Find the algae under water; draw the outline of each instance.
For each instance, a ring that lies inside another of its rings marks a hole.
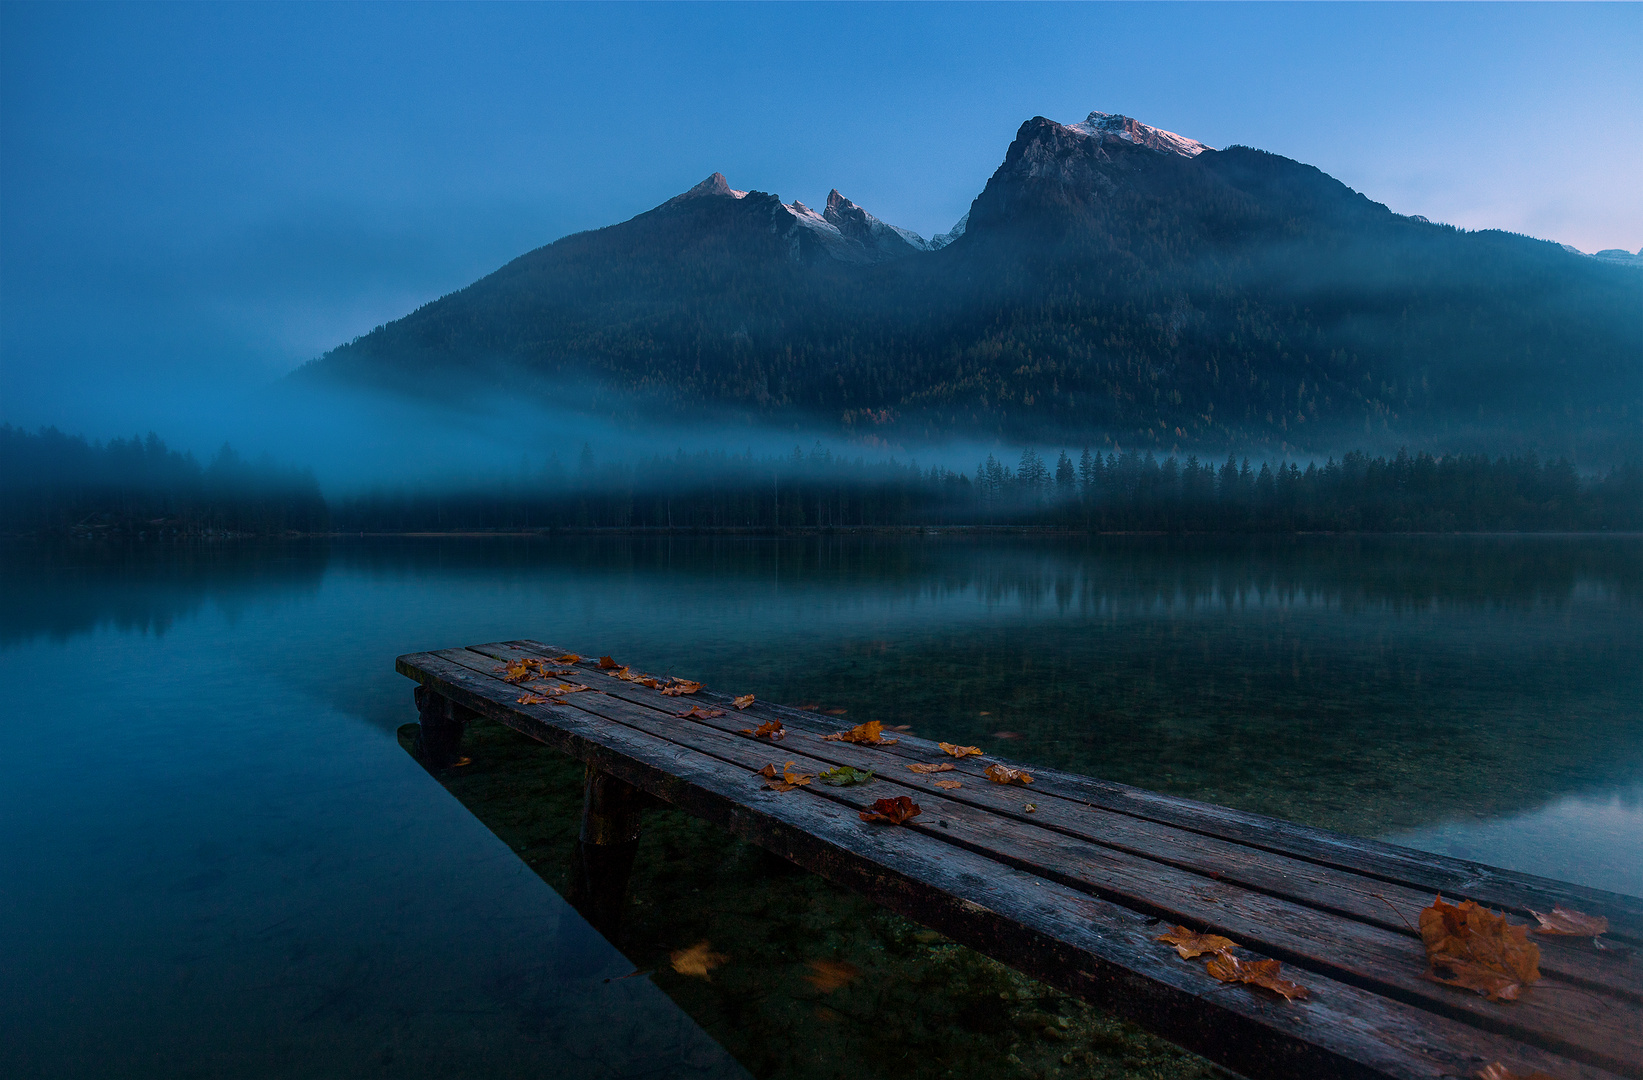
[[[1208,1066],[672,811],[650,813],[619,953],[558,897],[580,792],[579,770],[507,730],[475,730],[470,771],[429,779],[395,737],[415,715],[395,654],[525,635],[859,721],[875,720],[1037,762],[1637,894],[1643,881],[1643,538],[1499,537],[1224,539],[941,536],[426,538],[192,546],[5,546],[0,572],[0,668],[13,691],[3,896],[0,1059],[7,1075],[527,1075],[965,1075],[995,1068],[1049,1076],[1203,1076]],[[671,973],[665,954],[704,939],[730,958],[706,980]]]

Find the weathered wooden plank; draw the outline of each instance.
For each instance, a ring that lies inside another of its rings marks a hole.
[[[1531,910],[1548,911],[1557,904],[1607,916],[1611,923],[1610,935],[1617,940],[1643,944],[1643,899],[1310,827],[1297,823],[1028,764],[1039,792],[1311,862],[1458,899],[1465,898],[1529,919]],[[799,730],[833,731],[836,721],[790,707],[761,702],[752,707],[755,716],[780,719]],[[909,756],[937,751],[932,741],[908,735],[893,753]],[[533,655],[562,651],[528,638],[496,644],[518,648]],[[723,708],[728,696],[704,689],[703,698]],[[979,766],[963,762],[960,769],[979,775]]]
[[[1042,770],[1028,766],[1035,777],[1033,823],[1104,846],[1144,856],[1174,866],[1414,937],[1419,911],[1431,902],[1432,892],[1121,813],[1065,797],[1043,798]],[[829,762],[886,771],[884,758],[901,761],[941,761],[955,764],[953,776],[969,780],[968,788],[944,795],[1026,821],[1018,800],[1011,800],[996,786],[981,778],[982,765],[972,761],[956,763],[924,740],[907,738],[893,747],[870,748],[832,742],[808,752]],[[1643,966],[1621,955],[1599,953],[1588,939],[1541,938],[1544,971],[1581,986],[1643,1002]],[[733,732],[770,716],[771,710],[756,707],[742,714],[728,707],[728,698],[705,690],[695,696],[728,710],[724,720],[704,722]],[[608,694],[660,708],[667,700],[637,684],[615,682],[598,673],[595,685]],[[476,652],[502,660],[539,655],[540,649],[511,644],[472,647]],[[794,730],[805,736],[839,729],[839,722],[822,720]],[[936,778],[905,775],[902,782],[936,793]]]
[[[1253,1077],[1370,1076],[1426,1077],[1463,1076],[1497,1058],[1522,1071],[1539,1068],[1567,1078],[1606,1076],[1597,1069],[1317,976],[1312,1001],[1295,1005],[1275,1005],[1241,988],[1224,988],[1153,941],[1158,927],[1145,916],[976,855],[918,830],[864,827],[845,806],[806,789],[782,795],[756,789],[750,773],[683,746],[561,706],[520,706],[509,700],[518,690],[464,666],[424,653],[400,658],[399,670],[475,711],[531,734],[660,797],[1048,982],[1093,1001]]]
[[[919,830],[940,828],[939,839],[1145,913],[1223,933],[1262,953],[1413,1004],[1625,1072],[1627,1062],[1643,1059],[1643,1044],[1635,1030],[1638,1014],[1623,1003],[1580,987],[1546,980],[1520,1002],[1506,1007],[1423,979],[1424,951],[1406,934],[1397,933],[1198,876],[1133,855],[1075,841],[1046,830],[1037,820],[1017,820],[927,791],[921,797],[941,825],[915,825]],[[775,748],[736,738],[710,721],[678,721],[671,713],[685,703],[647,691],[650,700],[636,703],[614,695],[579,694],[567,698],[567,705],[670,739],[753,771],[774,757],[798,759],[801,769],[815,772],[832,764],[813,752],[855,753],[861,762],[880,752],[863,746],[847,751],[798,734]],[[878,796],[906,793],[913,785],[888,775],[889,790],[840,789],[821,793],[860,810]],[[480,653],[454,649],[440,655],[481,673],[495,667],[494,649]],[[1022,799],[1038,796],[1013,788]]]

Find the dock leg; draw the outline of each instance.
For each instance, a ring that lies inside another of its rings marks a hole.
[[[478,715],[423,686],[417,686],[413,694],[420,718],[420,748],[424,764],[430,768],[444,768],[458,759],[464,727]]]
[[[609,939],[618,930],[628,881],[638,844],[641,810],[653,802],[642,792],[589,764],[585,774],[583,815],[572,868],[570,901],[595,928]]]

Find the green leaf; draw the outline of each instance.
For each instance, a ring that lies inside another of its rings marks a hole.
[[[864,784],[873,778],[874,774],[871,770],[860,770],[848,765],[842,765],[832,769],[823,771],[818,775],[824,783],[835,786],[850,786]]]

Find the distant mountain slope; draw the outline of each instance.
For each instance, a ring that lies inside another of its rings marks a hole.
[[[734,191],[721,175],[623,224],[567,237],[315,361],[299,377],[430,387],[532,376],[551,388],[571,376],[642,397],[603,397],[598,407],[636,415],[711,404],[777,422],[816,422],[891,439],[961,435],[1206,450],[1249,445],[1306,451],[1394,440],[1443,449],[1527,449],[1609,457],[1643,448],[1643,274],[1510,233],[1470,233],[1395,214],[1312,167],[1247,147],[1221,150],[1111,114],[1095,113],[1077,126],[1036,118],[1025,123],[959,228],[930,241],[879,221],[834,191],[823,214],[764,193]]]

